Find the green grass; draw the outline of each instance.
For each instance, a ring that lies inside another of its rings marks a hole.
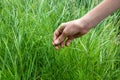
[[[120,38],[117,36],[119,29],[120,21],[118,21],[119,16],[117,12],[111,15],[106,19],[94,28],[86,35],[73,41],[70,47],[65,48],[57,51],[54,49],[51,43],[54,30],[63,22],[69,21],[75,19],[82,17],[85,13],[97,5],[100,1],[96,0],[0,0],[0,80],[119,80],[120,78],[120,41],[119,43]]]

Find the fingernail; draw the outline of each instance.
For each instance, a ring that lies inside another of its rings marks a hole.
[[[55,49],[58,50],[60,48],[57,46],[55,46]]]
[[[58,40],[54,40],[56,41],[53,43],[58,44]]]
[[[67,43],[66,46],[68,47],[70,44],[71,43]]]

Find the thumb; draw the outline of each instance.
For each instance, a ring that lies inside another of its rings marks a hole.
[[[55,45],[59,45],[61,43],[66,39],[67,35],[63,30],[63,33],[56,39],[54,43]]]

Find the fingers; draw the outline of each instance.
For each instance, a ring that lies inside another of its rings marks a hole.
[[[69,38],[65,41],[62,41],[59,45],[55,45],[55,49],[57,49],[57,50],[61,47],[62,48],[66,46],[69,46],[70,44],[73,39],[74,38]]]
[[[64,35],[62,33],[59,38],[56,40],[58,42],[55,42],[55,48],[58,49],[59,49],[59,47],[63,48],[65,46],[69,46],[71,42],[74,38],[77,38],[82,36],[83,35],[79,33],[77,34],[76,34],[72,36],[67,37],[67,35],[62,36]],[[65,42],[66,37],[67,39]]]
[[[72,36],[68,37],[68,38],[65,43],[66,46],[69,46],[72,40],[76,38],[83,36],[81,35],[83,34],[79,33],[77,34],[76,34]]]
[[[54,32],[53,41],[57,39],[57,37],[61,34],[59,30],[57,30]]]
[[[65,43],[66,46],[69,46],[71,42],[74,38],[73,36],[72,36],[68,38]]]
[[[60,46],[61,46],[62,49],[64,46],[64,42],[65,41],[61,42]]]
[[[69,46],[72,40],[75,38],[81,37],[83,35],[80,33],[78,33],[72,36],[68,36],[63,30],[63,33],[53,42],[55,47],[55,49],[59,49],[59,47],[63,47],[62,48],[65,46]],[[66,39],[67,37],[67,41]]]
[[[54,46],[55,44],[56,46],[62,43],[62,45],[65,39],[66,39],[67,35],[64,31],[54,42]]]
[[[55,49],[58,50],[59,48],[59,46],[55,46]]]
[[[65,27],[65,23],[62,24],[58,27],[54,33],[53,40],[54,41],[58,38],[63,31]]]
[[[63,36],[65,35],[62,34],[65,27],[65,23],[63,23],[63,25],[62,23],[54,33],[52,45],[53,44],[55,48],[56,49],[60,48],[58,46],[58,44],[62,43],[61,46],[65,46],[64,45],[63,39],[64,41]]]

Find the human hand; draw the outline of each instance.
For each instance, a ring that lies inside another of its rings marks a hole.
[[[84,16],[80,19],[64,23],[62,23],[54,33],[53,40],[53,42],[52,42],[56,49],[59,49],[59,45],[60,47],[64,47],[64,45],[69,46],[70,42],[74,39],[78,37],[80,37],[88,32],[90,29],[91,28],[94,26],[95,26],[99,23],[110,14],[115,11],[119,9],[120,7],[120,0],[115,0],[113,3],[113,0],[102,0],[104,1],[100,3],[100,4],[90,11]]]
[[[69,46],[71,41],[76,38],[80,37],[88,32],[90,28],[89,27],[88,23],[83,20],[79,19],[71,21],[64,23],[63,23],[58,27],[54,33],[53,40],[52,44],[53,44],[56,49],[59,49],[59,47],[63,47],[66,46],[64,45]]]

